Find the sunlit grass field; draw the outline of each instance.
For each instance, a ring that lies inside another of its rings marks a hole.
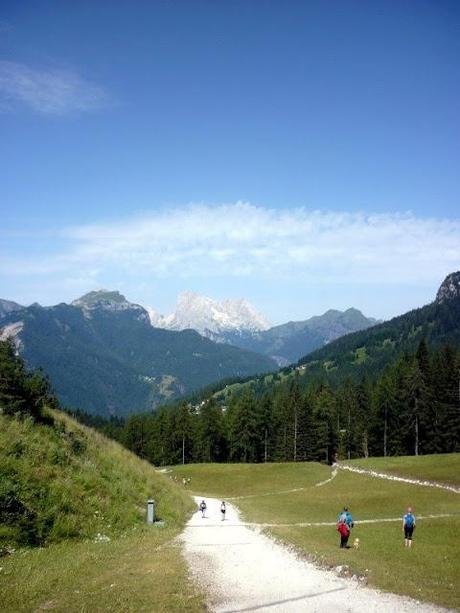
[[[315,463],[293,464],[239,465],[193,465],[173,468],[173,475],[190,477],[189,489],[198,495],[222,498],[235,498],[234,502],[240,509],[244,520],[257,523],[284,524],[335,522],[338,513],[345,505],[349,506],[356,522],[351,541],[358,536],[360,540],[360,549],[339,550],[339,539],[335,526],[270,526],[267,530],[274,536],[292,545],[302,553],[326,565],[346,565],[350,573],[366,577],[369,584],[390,591],[451,607],[460,607],[459,587],[460,565],[460,495],[449,491],[373,478],[340,470],[333,480],[318,487],[314,485],[331,477],[332,468]],[[406,459],[408,475],[423,479],[432,479],[434,474],[443,475],[443,481],[455,482],[460,469],[460,454],[439,456],[443,468],[437,468],[438,455],[418,458],[398,458],[400,474],[404,474]],[[418,519],[412,550],[405,549],[400,519],[408,506],[412,506]],[[394,460],[378,459],[378,470],[386,471],[385,461],[391,464]],[[421,519],[424,515],[450,514],[447,518]],[[375,524],[360,523],[360,520],[378,520]],[[378,521],[393,518],[398,521],[389,522]]]
[[[174,526],[167,528],[143,528],[107,543],[67,541],[41,549],[22,549],[7,558],[0,559],[0,611],[10,613],[48,610],[73,613],[88,612],[153,612],[195,613],[206,610],[202,595],[189,579],[185,562],[180,551],[180,545],[174,541],[178,528]]]

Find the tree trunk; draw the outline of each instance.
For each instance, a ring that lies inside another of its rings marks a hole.
[[[419,427],[418,416],[417,412],[416,412],[415,419],[415,455],[418,456],[419,454]],[[417,402],[416,400],[416,411],[417,411]]]
[[[268,432],[266,427],[265,429],[264,450],[264,460],[265,464],[267,462],[268,454]]]
[[[182,442],[182,463],[184,466],[185,462],[185,435],[183,435]]]
[[[297,409],[295,409],[294,416],[294,462],[296,462],[297,458],[297,432],[298,426]]]
[[[349,461],[351,457],[350,441],[351,443],[351,408],[349,404],[348,411],[348,421],[347,442],[347,457]]]
[[[288,459],[287,444],[287,425],[285,424],[284,428],[283,447],[283,451],[284,461],[287,461]]]
[[[363,436],[363,449],[364,457],[367,458],[369,457],[368,442],[368,436],[367,431],[364,431]]]
[[[388,456],[387,455],[387,409],[385,406],[384,417],[384,457]]]

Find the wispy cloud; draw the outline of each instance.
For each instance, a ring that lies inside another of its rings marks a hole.
[[[108,105],[109,97],[105,89],[87,81],[71,71],[51,69],[39,69],[18,63],[6,61],[0,61],[0,99],[2,111],[13,110],[18,104],[27,106],[37,112],[50,115],[64,115],[75,112],[84,112],[96,110]]]
[[[303,208],[275,210],[240,202],[219,206],[193,205],[134,218],[67,229],[61,237],[69,242],[66,251],[39,260],[10,258],[0,266],[6,274],[73,274],[84,275],[85,271],[104,282],[104,276],[115,270],[122,277],[131,278],[179,278],[234,277],[276,279],[281,277],[318,282],[344,282],[379,285],[405,282],[412,283],[438,282],[447,272],[460,267],[460,220],[418,218],[410,213],[373,215],[312,211]]]

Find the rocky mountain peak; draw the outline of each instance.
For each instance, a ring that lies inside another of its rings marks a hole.
[[[439,288],[436,297],[436,302],[441,303],[447,300],[455,299],[460,297],[460,271],[452,273],[448,275]]]
[[[18,311],[24,308],[23,306],[15,302],[7,300],[1,299],[0,300],[0,318],[13,312]]]
[[[179,294],[175,312],[166,316],[160,316],[152,310],[149,310],[152,325],[174,330],[180,330],[191,328],[201,333],[214,332],[248,330],[256,331],[269,329],[270,325],[266,318],[261,314],[246,299],[227,299],[220,302],[190,291],[185,291]]]
[[[132,310],[139,311],[143,318],[149,319],[149,317],[145,309],[141,306],[137,304],[129,302],[119,291],[114,291],[102,289],[100,290],[92,291],[75,300],[71,304],[72,306],[83,309],[85,313],[101,309],[109,311],[119,311]]]

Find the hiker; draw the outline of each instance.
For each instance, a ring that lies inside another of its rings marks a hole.
[[[350,535],[351,530],[354,526],[352,515],[349,511],[348,507],[344,507],[343,511],[338,515],[337,522],[337,530],[339,531],[341,539],[340,544],[340,548],[349,548],[348,544],[348,540]]]
[[[353,518],[350,512],[348,507],[344,507],[343,511],[338,515],[337,522],[345,522],[349,529],[353,528],[354,526]]]
[[[350,535],[350,530],[347,525],[345,521],[342,521],[338,523],[337,530],[339,531],[340,537],[340,548],[349,548],[348,544],[348,540]]]
[[[222,501],[221,506],[222,521],[226,520],[225,519],[226,509],[226,505],[225,501]]]
[[[205,518],[205,513],[207,506],[204,500],[203,499],[199,506],[200,509],[202,514],[202,518]]]
[[[412,512],[412,508],[408,506],[407,513],[403,517],[402,529],[404,534],[405,543],[405,547],[412,547],[412,538],[413,532],[415,528],[416,523],[415,521],[415,517]]]

